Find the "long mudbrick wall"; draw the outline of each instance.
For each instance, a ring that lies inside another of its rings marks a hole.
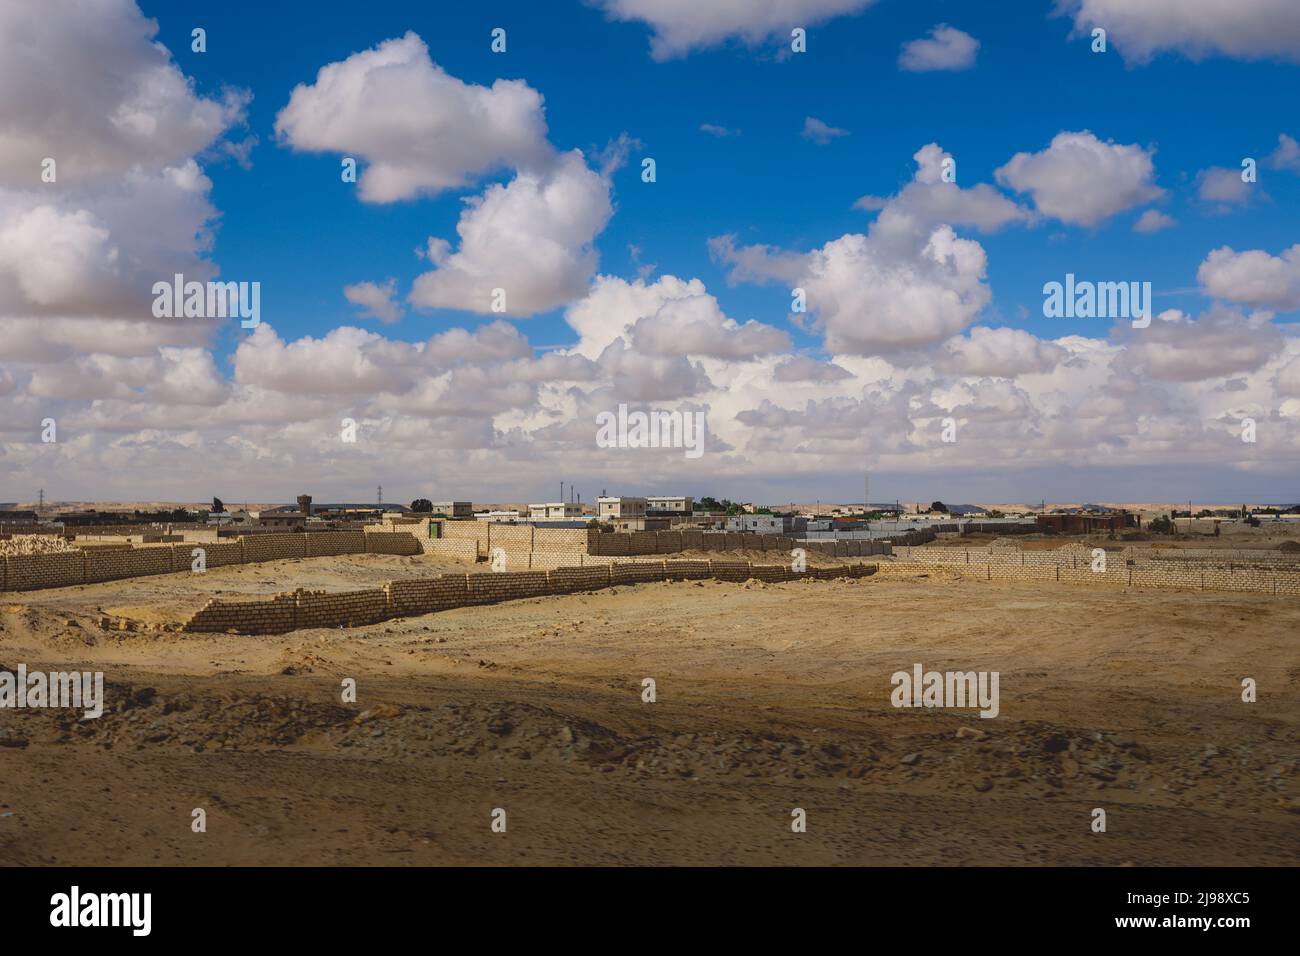
[[[133,547],[100,545],[58,553],[7,556],[0,560],[0,590],[22,591],[102,582],[140,576],[192,570],[196,559],[195,550],[201,548],[207,567],[298,558],[359,553],[411,555],[422,553],[419,541],[409,532],[338,531],[289,534],[265,534],[218,542],[190,542]]]
[[[186,632],[234,632],[244,634],[275,634],[302,628],[356,626],[402,616],[414,616],[459,607],[646,582],[711,578],[730,581],[786,581],[800,578],[823,579],[874,575],[876,565],[857,564],[795,572],[785,565],[756,565],[746,561],[678,561],[667,560],[536,571],[442,575],[436,578],[387,582],[382,588],[331,593],[300,590],[257,601],[235,602],[213,599],[182,626]]]
[[[854,557],[892,554],[890,540],[846,540],[835,542],[804,542],[795,537],[749,533],[690,531],[603,533],[594,529],[551,529],[529,525],[512,525],[491,522],[447,521],[441,524],[441,537],[419,536],[420,544],[426,552],[468,561],[492,557],[495,552],[504,551],[506,570],[550,570],[562,567],[604,565],[617,558],[672,554],[688,551],[731,551],[740,550],[789,552],[797,548],[838,557]],[[900,533],[897,540],[921,544],[935,539],[932,531]]]
[[[954,571],[963,576],[978,579],[1054,581],[1089,585],[1227,591],[1248,591],[1284,596],[1300,596],[1300,565],[1244,567],[1227,562],[1217,566],[1204,559],[1183,561],[1170,557],[1153,558],[1134,550],[1107,552],[1105,570],[1093,571],[1091,548],[1070,547],[1051,551],[1024,551],[1009,549],[905,548],[897,551],[900,562],[881,568],[887,572],[897,569],[921,567]]]

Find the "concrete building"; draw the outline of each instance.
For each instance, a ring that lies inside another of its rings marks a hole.
[[[600,520],[605,521],[623,518],[644,518],[647,512],[647,499],[642,497],[599,497],[597,501],[597,515]]]
[[[737,532],[753,532],[763,534],[784,534],[794,530],[794,519],[788,516],[747,514],[731,516],[726,519],[725,530]]]
[[[1140,516],[1128,512],[1111,514],[1081,514],[1053,513],[1038,515],[1035,520],[1039,531],[1066,534],[1087,534],[1103,532],[1113,533],[1129,528],[1140,528]]]
[[[472,502],[466,501],[431,501],[433,515],[443,515],[450,518],[458,519],[475,517],[473,510]]]
[[[575,502],[549,502],[551,503],[529,504],[529,518],[535,520],[562,519],[573,519],[580,518],[583,513],[582,504]]]
[[[473,516],[478,520],[483,521],[508,522],[518,521],[524,517],[523,513],[519,510],[515,509],[508,509],[504,510],[491,510],[477,513]]]
[[[647,516],[613,519],[611,521],[616,531],[623,532],[646,531],[666,531],[671,530],[671,518],[667,516]]]
[[[686,514],[692,513],[694,501],[693,496],[650,496],[645,499],[647,503],[647,514],[667,513]]]

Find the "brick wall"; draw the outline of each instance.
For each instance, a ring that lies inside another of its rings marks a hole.
[[[377,622],[391,617],[388,592],[384,587],[355,591],[328,593],[330,592],[296,591],[296,609],[295,628],[305,628],[335,626],[355,626]]]
[[[408,532],[366,532],[365,537],[365,549],[367,553],[395,554],[400,555],[412,555],[422,553],[422,548],[414,535]]]
[[[548,593],[547,573],[543,571],[509,571],[498,573],[475,574],[468,576],[468,603],[473,604],[485,604],[540,595]]]
[[[240,539],[234,541],[216,542],[200,541],[173,545],[172,569],[176,571],[192,570],[194,559],[193,552],[197,549],[202,549],[205,556],[206,567],[210,569],[217,567],[243,563],[243,545]]]
[[[691,580],[708,578],[710,574],[710,562],[706,560],[666,560],[665,565],[667,577],[671,579]]]
[[[659,561],[649,559],[607,566],[562,568],[546,572],[517,572],[443,575],[433,579],[394,581],[376,589],[331,593],[300,590],[260,601],[211,601],[182,626],[187,632],[235,632],[251,634],[283,633],[297,628],[347,626],[465,606],[674,578],[728,575],[731,580],[787,580],[796,576],[783,565],[751,565],[747,562]],[[858,565],[809,571],[811,577],[865,576],[876,572],[875,565]]]
[[[335,531],[313,532],[305,534],[305,556],[318,556],[365,553],[367,539],[366,532],[359,531]]]
[[[617,563],[610,566],[610,577],[611,585],[616,585],[657,581],[664,580],[665,576],[663,562],[642,561],[623,564]]]
[[[277,595],[268,600],[248,602],[230,602],[213,599],[183,626],[183,630],[195,632],[218,632],[233,631],[250,634],[265,634],[284,633],[294,629],[296,621],[296,593]]]
[[[306,557],[305,533],[294,534],[274,533],[246,536],[241,536],[244,550],[244,560],[248,563]]]
[[[467,538],[462,539],[444,538],[442,539],[427,539],[423,543],[425,553],[430,553],[471,562],[476,561],[481,552],[477,539]]]
[[[568,593],[576,591],[593,590],[608,587],[611,579],[609,566],[598,567],[558,568],[548,573],[548,580],[551,593]]]
[[[1107,552],[1105,572],[1091,571],[1091,548],[1071,548],[1045,552],[1021,551],[1014,549],[899,548],[896,553],[904,560],[897,564],[881,566],[889,570],[921,567],[952,570],[964,577],[988,580],[1043,580],[1091,586],[1168,588],[1172,589],[1246,591],[1280,595],[1300,595],[1300,567],[1214,567],[1202,560],[1182,561],[1166,557],[1153,560],[1134,550]]]
[[[85,582],[90,583],[147,575],[169,573],[172,569],[172,545],[150,545],[130,550],[108,549],[96,549],[85,552]]]
[[[413,616],[466,605],[468,601],[468,576],[464,574],[447,574],[431,579],[390,582],[387,586],[392,612],[398,616]]]
[[[4,558],[7,567],[6,587],[13,590],[27,590],[40,588],[57,587],[85,583],[85,552],[78,550],[70,552],[26,555],[11,555]]]

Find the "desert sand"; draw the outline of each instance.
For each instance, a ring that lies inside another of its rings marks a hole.
[[[776,584],[660,583],[461,609],[352,629],[306,630],[280,636],[190,635],[162,629],[217,594],[265,593],[297,587],[344,588],[466,566],[424,558],[360,555],[240,566],[0,597],[0,669],[103,670],[108,685],[106,713],[96,721],[65,710],[0,710],[0,864],[397,864],[1295,865],[1300,849],[1296,799],[1300,602],[1250,594],[1117,591],[1038,583],[958,581],[936,573]],[[889,676],[918,662],[938,670],[998,670],[1002,713],[988,721],[970,710],[895,709]],[[1242,703],[1240,681],[1258,681],[1259,702]],[[1107,810],[1107,833],[1091,833],[1091,811]],[[793,808],[807,810],[807,833],[791,832]],[[493,808],[507,810],[507,832],[491,832]],[[339,699],[344,678],[357,681],[356,704]],[[195,807],[207,811],[207,833],[190,830]],[[641,701],[645,677],[656,681],[657,702]]]

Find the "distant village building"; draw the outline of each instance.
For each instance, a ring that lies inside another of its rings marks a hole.
[[[693,496],[649,496],[645,499],[647,504],[647,514],[690,514],[693,510],[694,500]]]
[[[499,510],[491,510],[474,514],[475,519],[482,521],[507,522],[517,521],[523,518],[524,514],[520,510],[514,509],[501,509]]]
[[[433,506],[433,514],[438,515],[445,515],[449,518],[474,518],[474,501],[434,501]]]
[[[726,519],[725,530],[737,532],[751,532],[763,534],[785,534],[795,529],[794,520],[791,516],[746,514],[731,516]]]
[[[535,520],[560,519],[575,519],[583,516],[583,507],[580,503],[572,502],[549,502],[551,503],[529,504],[529,518]]]
[[[647,499],[643,497],[599,497],[597,501],[597,517],[603,521],[624,518],[645,518],[647,511]]]
[[[1112,533],[1129,528],[1140,528],[1140,516],[1125,512],[1108,514],[1068,513],[1053,513],[1037,515],[1035,519],[1038,530],[1044,532],[1070,534]]]

